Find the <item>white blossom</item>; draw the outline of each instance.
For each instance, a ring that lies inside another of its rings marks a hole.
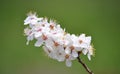
[[[74,34],[70,34],[65,32],[65,29],[62,29],[59,24],[52,20],[48,21],[48,19],[46,18],[39,17],[41,18],[39,18],[35,15],[37,14],[29,14],[27,18],[24,21],[24,25],[28,25],[27,28],[24,29],[24,32],[27,37],[27,46],[29,43],[29,41],[33,41],[31,40],[36,39],[36,41],[34,45],[36,47],[44,46],[43,47],[43,49],[45,52],[49,57],[58,61],[61,62],[65,61],[67,67],[70,67],[72,65],[72,61],[76,59],[76,58],[80,56],[78,56],[78,52],[82,52],[85,56],[87,54],[88,59],[91,60],[91,56],[93,55],[93,47],[91,45],[91,36],[85,36],[85,34],[80,34],[82,35],[77,36]]]
[[[88,54],[86,55],[88,55],[88,59],[91,60],[91,55],[93,55],[93,47],[91,45],[88,50]]]

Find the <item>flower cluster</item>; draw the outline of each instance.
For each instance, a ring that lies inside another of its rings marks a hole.
[[[58,61],[61,62],[65,61],[66,65],[66,66],[70,67],[72,64],[72,62],[71,61],[76,59],[76,58],[80,56],[78,54],[79,52],[85,54],[83,55],[87,55],[88,59],[91,60],[91,55],[93,55],[93,47],[91,45],[91,36],[85,36],[85,34],[80,34],[82,35],[77,36],[73,34],[66,33],[65,30],[66,29],[62,29],[59,24],[52,20],[48,21],[48,19],[46,18],[39,17],[41,18],[39,18],[35,15],[37,14],[29,14],[27,18],[24,21],[24,25],[28,25],[24,30],[24,32],[27,37],[27,42],[26,44],[28,45],[30,40],[31,42],[34,38],[35,39],[37,40],[35,44],[36,48],[37,47],[43,46],[43,48],[46,53],[49,57]]]

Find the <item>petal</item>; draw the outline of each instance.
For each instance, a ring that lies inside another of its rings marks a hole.
[[[86,37],[85,41],[89,46],[91,42],[91,36],[87,37]]]
[[[71,60],[67,59],[66,60],[66,65],[67,67],[71,67],[72,65],[72,64]]]
[[[84,39],[85,38],[85,34],[81,34],[79,37],[80,39]]]
[[[79,47],[84,48],[89,48],[89,46],[85,43],[83,43],[79,45],[81,46]]]
[[[74,58],[71,54],[69,57],[70,60],[75,60],[76,58],[75,56]]]
[[[67,54],[70,54],[71,52],[68,46],[65,50],[66,55]]]
[[[87,56],[90,61],[91,59],[91,55],[89,53]]]
[[[80,47],[75,47],[75,50],[78,51],[82,51],[82,48]]]
[[[45,46],[43,46],[43,50],[48,54],[50,53],[48,48]]]
[[[51,39],[47,39],[45,42],[46,46],[49,46],[54,44],[54,43]]]
[[[65,60],[65,57],[63,56],[59,56],[58,61],[61,62]]]
[[[29,45],[29,39],[26,43],[26,45]]]
[[[35,45],[36,47],[40,47],[43,43],[43,40],[39,39],[41,40],[36,41]]]
[[[24,25],[28,25],[30,23],[27,17],[24,21]]]
[[[33,40],[34,36],[33,38],[33,35],[29,36],[28,35],[26,45],[30,44],[29,43],[29,41]]]
[[[43,34],[40,32],[35,32],[34,36],[35,34],[35,38],[37,38],[41,36]]]
[[[30,23],[31,24],[33,25],[37,23],[37,20],[35,19],[33,20],[31,20]]]
[[[73,50],[72,53],[73,58],[74,57],[78,57],[78,55],[77,51]]]
[[[27,37],[27,39],[28,41],[33,40],[34,36],[33,38],[33,35],[31,35]]]
[[[55,59],[57,58],[55,53],[54,52],[53,50],[49,55],[50,58]]]
[[[87,49],[83,49],[82,52],[85,56],[86,55],[88,51]]]
[[[31,33],[31,29],[27,28],[24,29],[24,34],[26,35],[30,35]]]

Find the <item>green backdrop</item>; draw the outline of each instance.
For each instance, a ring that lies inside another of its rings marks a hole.
[[[30,11],[36,11],[40,18],[41,17],[46,17],[44,16],[54,19],[56,19],[59,24],[61,24],[62,28],[66,28],[66,31],[70,33],[79,34],[84,33],[92,36],[92,43],[93,43],[96,50],[96,54],[94,58],[93,56],[91,61],[87,60],[87,56],[82,56],[83,59],[86,64],[92,69],[95,74],[120,74],[120,22],[120,1],[118,0],[0,0],[0,74],[88,74],[82,66],[77,61],[73,61],[73,64],[71,68],[66,67],[64,62],[62,63],[58,62],[47,57],[43,51],[42,48],[38,48],[34,47],[34,42],[36,41],[31,42],[27,47],[26,42],[26,37],[24,37],[23,30],[26,27],[23,25],[25,17],[26,19],[26,14]]]

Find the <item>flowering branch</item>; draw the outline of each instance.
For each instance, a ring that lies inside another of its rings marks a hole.
[[[80,57],[80,56],[77,57],[79,63],[81,63],[83,67],[84,67],[89,74],[94,74],[88,67],[82,60]],[[78,54],[79,56],[80,55],[79,51]]]
[[[85,36],[85,34],[80,34],[82,35],[77,36],[74,34],[67,33],[66,34],[65,29],[62,29],[59,24],[52,20],[47,20],[49,19],[41,17],[39,18],[35,15],[37,14],[31,14],[33,13],[29,14],[27,18],[24,21],[24,25],[28,25],[24,30],[25,36],[27,36],[27,42],[26,44],[28,45],[30,40],[31,42],[34,38],[36,40],[36,44],[35,42],[34,46],[37,47],[43,46],[43,49],[49,57],[60,62],[64,62],[65,61],[67,67],[71,67],[72,63],[73,60],[78,59],[78,60],[85,68],[90,74],[92,74],[92,73],[89,69],[82,61],[79,56],[79,52],[84,53],[82,54],[87,55],[88,59],[91,60],[91,56],[93,55],[93,46],[91,44],[91,36]]]

